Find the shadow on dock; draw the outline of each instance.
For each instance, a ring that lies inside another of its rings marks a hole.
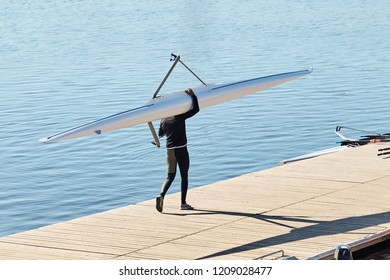
[[[303,216],[293,217],[280,216],[276,215],[256,214],[237,212],[198,210],[194,213],[181,214],[165,213],[168,215],[176,215],[180,216],[195,215],[211,215],[218,214],[236,216],[248,218],[252,218],[266,222],[272,223],[276,225],[292,229],[289,233],[276,236],[241,245],[205,256],[197,259],[199,260],[206,259],[228,255],[230,254],[243,252],[264,247],[302,240],[320,236],[330,235],[347,232],[378,225],[385,220],[390,221],[390,211],[362,216],[349,217],[332,221],[325,221],[308,219]],[[302,222],[313,224],[308,226],[300,228],[296,228],[283,223],[283,221]]]

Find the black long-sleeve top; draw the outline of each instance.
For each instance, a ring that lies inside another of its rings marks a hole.
[[[187,141],[185,120],[193,116],[199,112],[199,106],[197,96],[196,98],[195,94],[191,96],[193,105],[191,109],[185,113],[171,117],[163,119],[160,121],[159,136],[161,137],[165,135],[167,138],[166,145],[167,149],[172,149],[184,147],[187,145]]]

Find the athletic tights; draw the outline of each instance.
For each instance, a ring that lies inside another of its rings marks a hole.
[[[186,199],[188,187],[188,174],[190,163],[188,151],[186,146],[181,148],[171,149],[167,149],[167,177],[162,186],[161,195],[164,197],[167,192],[175,178],[176,174],[176,168],[178,164],[180,172],[181,178],[181,203],[184,204],[186,203]]]

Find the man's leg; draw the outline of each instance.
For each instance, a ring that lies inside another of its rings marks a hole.
[[[164,197],[171,185],[174,180],[176,173],[176,169],[177,161],[174,150],[172,149],[167,149],[166,163],[167,165],[167,177],[163,184],[160,195],[161,195]]]
[[[164,198],[171,185],[174,180],[176,173],[176,169],[177,161],[173,150],[167,149],[166,164],[167,162],[167,177],[163,184],[161,191],[160,196],[156,198],[156,207],[157,211],[162,212],[163,210],[163,204]]]
[[[188,151],[186,147],[183,148],[175,149],[175,155],[177,159],[177,162],[179,166],[181,177],[181,202],[182,204],[186,204],[186,200],[188,187],[188,174],[190,163]]]

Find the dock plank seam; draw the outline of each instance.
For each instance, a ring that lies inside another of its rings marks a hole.
[[[100,255],[115,256],[115,254],[106,253],[102,252],[98,252],[94,251],[73,249],[57,247],[52,246],[36,245],[23,243],[7,241],[0,241],[0,243],[10,244],[35,248],[56,249],[55,250],[69,251],[87,253],[98,254]]]
[[[347,183],[356,184],[360,184],[366,182],[364,181],[358,181],[344,180],[334,179],[322,178],[306,176],[299,176],[281,175],[276,175],[272,174],[272,176],[267,174],[268,175],[262,175],[264,174],[259,175],[253,174],[253,176],[258,178],[263,177],[271,177],[275,178],[278,177],[283,178],[302,179],[309,179],[315,181],[334,182]]]

